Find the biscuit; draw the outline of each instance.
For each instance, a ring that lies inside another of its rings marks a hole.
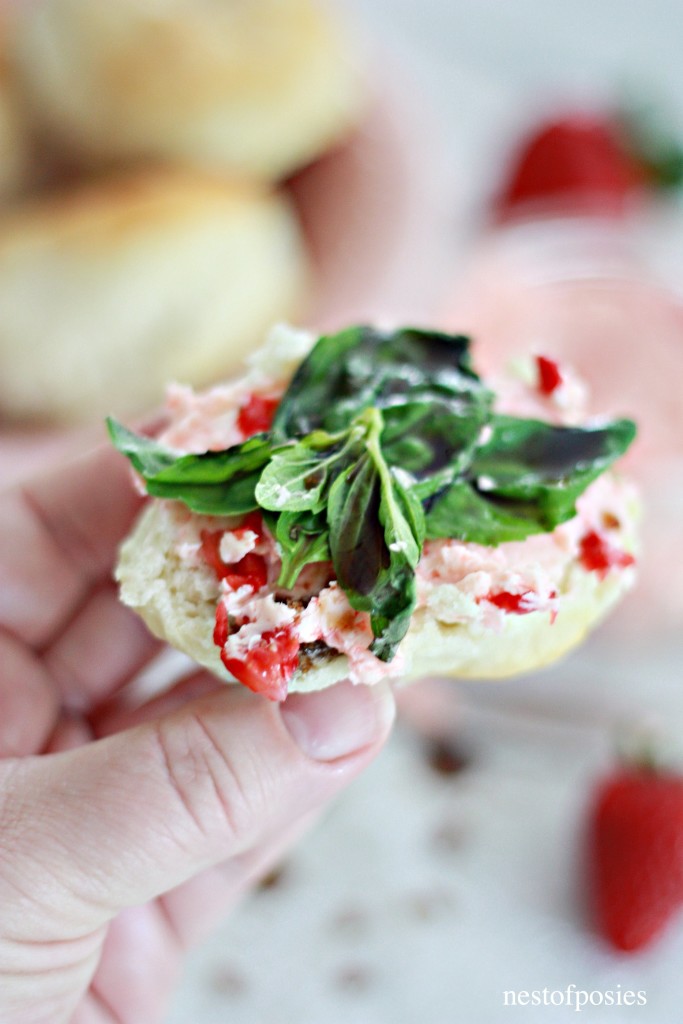
[[[289,682],[289,692],[320,689],[348,676],[356,683],[384,677],[406,679],[435,675],[474,679],[507,677],[540,668],[570,651],[607,613],[634,581],[632,553],[636,545],[637,501],[631,485],[613,470],[597,478],[578,499],[575,516],[551,531],[491,547],[454,540],[436,541],[424,549],[417,570],[418,598],[406,636],[401,641],[395,661],[385,664],[368,654],[354,614],[334,584],[320,583],[328,595],[315,609],[324,637],[336,637],[342,649],[348,640],[348,656],[324,642],[301,646],[298,666]],[[235,520],[221,516],[198,516],[179,502],[153,498],[121,549],[116,574],[123,602],[141,615],[151,631],[226,681],[232,681],[214,641],[215,611],[224,591],[214,569],[203,554],[206,532],[217,536],[235,529]],[[272,331],[264,347],[250,356],[248,371],[233,384],[199,396],[184,395],[179,419],[168,427],[160,442],[180,451],[221,450],[230,444],[231,407],[255,391],[283,388],[313,342],[309,335],[280,326]],[[586,559],[582,540],[607,524],[617,557],[611,565]],[[264,622],[303,603],[293,592],[277,595],[275,604],[258,612],[257,631],[277,628]],[[519,607],[527,585],[547,595],[541,603]],[[277,556],[278,547],[266,539],[263,554],[267,561]],[[313,600],[325,593],[313,584]],[[495,597],[503,597],[503,604],[495,607]],[[236,552],[228,561],[243,557]],[[504,608],[510,598],[513,610]]]
[[[343,31],[323,5],[312,0],[230,0],[115,0],[53,0],[22,5],[15,24],[12,61],[37,127],[86,164],[156,158],[265,179],[279,179],[327,149],[356,121],[362,89],[352,51]]]
[[[307,262],[297,220],[286,198],[262,185],[227,182],[202,173],[184,170],[156,169],[107,176],[69,191],[37,198],[0,216],[0,410],[6,417],[64,422],[141,411],[158,402],[167,380],[203,386],[236,366],[273,320],[298,314],[307,288]]]
[[[400,679],[405,680],[433,675],[472,679],[498,679],[542,668],[563,656],[584,639],[625,593],[629,583],[627,574],[616,572],[601,580],[595,573],[587,572],[577,563],[570,568],[560,594],[560,610],[555,621],[543,610],[523,615],[506,615],[499,631],[465,623],[450,623],[437,617],[440,603],[444,619],[450,618],[448,589],[444,588],[443,601],[416,610],[408,633],[401,645]],[[212,641],[218,593],[212,571],[202,564],[188,568],[178,554],[178,530],[185,518],[175,503],[153,500],[145,510],[130,538],[123,544],[117,571],[122,601],[141,616],[153,634],[182,651],[227,683],[234,681],[221,662],[219,650]],[[321,689],[348,677],[348,660],[343,654],[298,668],[289,684],[289,692],[303,692]]]

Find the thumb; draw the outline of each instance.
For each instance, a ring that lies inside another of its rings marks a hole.
[[[279,707],[234,687],[194,702],[169,715],[69,752],[12,762],[2,801],[4,826],[0,889],[3,920],[13,918],[12,935],[28,939],[57,940],[93,931],[126,906],[140,904],[176,886],[214,864],[240,854],[326,802],[377,754],[394,718],[393,696],[385,684],[369,687],[343,683],[318,693],[292,696]],[[30,902],[16,894],[33,893]]]

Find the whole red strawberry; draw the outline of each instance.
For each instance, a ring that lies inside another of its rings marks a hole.
[[[496,205],[499,215],[503,217],[517,212],[522,205],[619,214],[623,212],[630,198],[643,181],[640,171],[625,149],[618,125],[609,117],[588,113],[569,113],[542,125],[522,141],[519,151],[513,160],[510,174]]]
[[[655,108],[642,106],[618,111],[566,110],[540,124],[523,137],[512,159],[494,204],[496,216],[502,220],[531,213],[594,214],[620,216],[629,211],[635,197],[647,190],[678,187],[683,177],[683,149],[659,112]]]
[[[603,936],[619,950],[634,951],[647,945],[658,936],[683,904],[683,777],[667,772],[635,767],[619,769],[601,783],[596,792],[589,822],[589,863],[592,876],[592,899],[597,927]]]

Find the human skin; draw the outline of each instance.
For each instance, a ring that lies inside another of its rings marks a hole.
[[[293,696],[279,706],[237,687],[227,687],[203,672],[193,672],[163,694],[139,705],[131,704],[129,682],[160,650],[137,617],[119,603],[110,576],[117,546],[133,522],[141,502],[122,458],[102,447],[64,467],[0,495],[0,811],[3,827],[0,861],[0,1019],[8,1024],[152,1024],[160,1020],[185,950],[210,930],[258,876],[270,867],[320,810],[376,756],[390,729],[394,708],[390,689],[342,684],[317,694]]]

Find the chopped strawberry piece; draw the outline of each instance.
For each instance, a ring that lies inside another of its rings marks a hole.
[[[529,590],[519,594],[515,594],[505,591],[486,595],[484,599],[495,606],[508,613],[521,615],[529,613],[535,609],[528,606],[528,598],[533,592]]]
[[[241,525],[235,528],[231,532],[237,537],[242,539],[247,532],[251,532],[256,534],[258,541],[262,540],[264,536],[264,531],[263,520],[261,514],[258,510],[254,510],[246,515]]]
[[[220,558],[220,541],[224,531],[209,531],[203,530],[201,534],[201,554],[205,561],[214,571],[219,580],[225,580],[229,587],[235,590],[242,586],[249,585],[255,590],[259,590],[266,584],[268,576],[267,562],[263,556],[250,552],[236,563],[227,564]]]
[[[245,438],[269,430],[276,410],[279,404],[278,399],[264,397],[256,394],[252,394],[238,412],[237,425]]]
[[[282,628],[264,633],[258,645],[247,651],[243,659],[232,657],[223,649],[220,655],[226,668],[237,680],[248,688],[274,701],[283,701],[287,695],[288,684],[298,665],[299,642],[290,628]]]
[[[607,540],[595,531],[590,531],[581,538],[579,553],[579,559],[585,571],[594,571],[603,579],[612,568],[623,568],[633,565],[635,561],[633,555],[609,544]]]
[[[267,584],[268,574],[266,561],[263,556],[250,552],[237,562],[227,566],[221,578],[234,590],[246,585],[250,586],[253,590],[258,591]]]
[[[229,634],[229,622],[227,609],[224,602],[220,601],[216,610],[215,625],[213,635],[213,641],[215,645],[222,648],[227,641]]]
[[[206,563],[215,573],[218,579],[222,579],[226,570],[226,566],[220,557],[220,541],[224,531],[219,530],[215,531],[203,530],[200,535],[201,539],[200,553]]]
[[[563,384],[563,378],[558,365],[555,361],[545,356],[539,355],[536,359],[538,375],[538,389],[542,395],[551,396],[555,390]]]

